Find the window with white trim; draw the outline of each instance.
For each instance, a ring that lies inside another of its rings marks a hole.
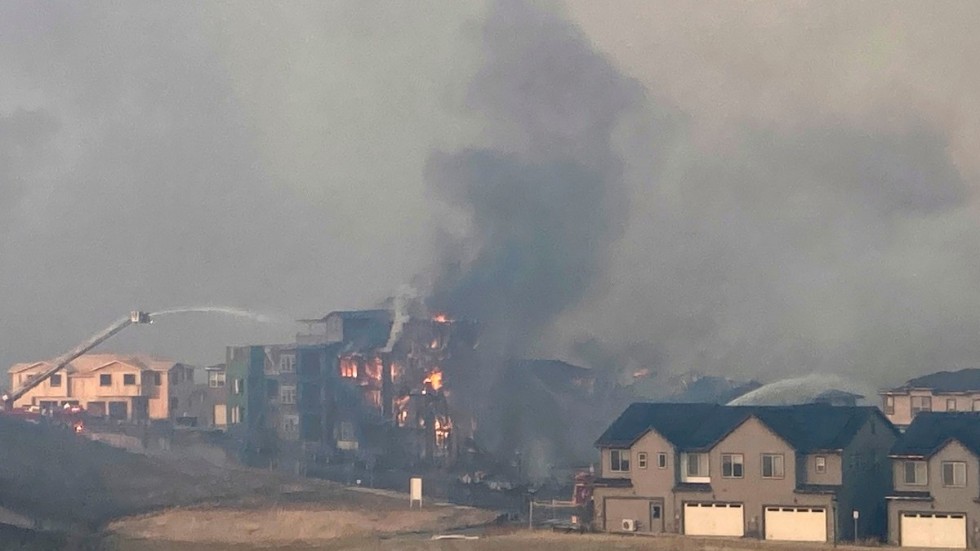
[[[953,461],[942,463],[943,481],[943,486],[948,487],[961,488],[966,486],[966,481],[967,471],[965,462]]]
[[[821,474],[826,473],[827,468],[826,463],[826,456],[814,456],[814,468],[815,472]]]
[[[610,470],[613,472],[630,472],[630,451],[627,449],[614,449],[610,451]]]
[[[722,454],[722,478],[743,478],[744,474],[744,458],[743,454]]]
[[[903,463],[903,480],[905,484],[910,485],[923,486],[928,484],[928,474],[927,463],[923,461],[908,460]]]
[[[768,479],[780,479],[785,476],[784,469],[784,456],[781,454],[762,454],[762,477]]]
[[[639,452],[637,456],[637,462],[638,468],[643,469],[647,469],[647,453],[643,452]]]

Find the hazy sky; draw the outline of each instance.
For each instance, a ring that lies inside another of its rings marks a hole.
[[[590,281],[546,315],[547,335],[528,352],[569,357],[570,342],[593,336],[613,346],[654,351],[638,360],[672,372],[692,369],[769,379],[821,370],[883,385],[937,369],[975,366],[980,355],[980,231],[975,190],[980,179],[980,37],[971,26],[980,19],[977,2],[570,2],[526,5],[516,2],[150,2],[42,3],[14,0],[0,7],[0,364],[56,355],[130,309],[220,303],[295,318],[321,315],[332,309],[370,307],[416,276],[432,279],[444,271],[447,241],[465,249],[458,258],[481,258],[486,237],[477,204],[458,200],[433,173],[433,160],[477,150],[510,157],[517,167],[547,165],[572,157],[597,170],[624,207],[604,209],[595,234],[564,233],[589,245]],[[287,340],[296,328],[197,316],[132,330],[107,349],[145,350],[193,362],[220,362],[225,344]],[[626,88],[639,91],[610,112],[605,106]],[[555,262],[538,274],[557,279],[579,275],[549,271],[568,264]],[[580,204],[565,213],[560,205],[548,216],[582,216]],[[584,116],[558,116],[571,104]]]

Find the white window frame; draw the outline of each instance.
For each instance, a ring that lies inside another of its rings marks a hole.
[[[933,411],[932,404],[932,396],[910,396],[910,403],[911,413],[913,416],[920,412],[929,412]],[[916,401],[918,400],[919,404],[920,405],[916,406]]]
[[[291,353],[282,353],[279,358],[279,371],[283,373],[290,373],[295,372],[295,364],[296,358],[295,354]]]
[[[763,453],[761,456],[761,473],[763,479],[785,479],[785,458],[783,454],[769,453]],[[769,462],[770,474],[766,476],[766,465],[767,461]]]
[[[952,488],[965,488],[967,484],[967,473],[966,462],[960,461],[944,461],[942,464],[942,479],[943,487]],[[952,482],[947,482],[947,466],[952,479]],[[956,482],[958,477],[961,482]]]
[[[637,465],[639,469],[647,469],[648,461],[648,456],[646,452],[639,452],[637,455]]]
[[[223,388],[226,383],[226,373],[223,371],[208,371],[208,384],[209,388]]]
[[[724,453],[722,456],[722,478],[733,479],[739,479],[744,478],[744,455],[739,453]]]
[[[827,457],[823,455],[819,455],[814,457],[814,471],[819,474],[823,474],[827,472]]]
[[[954,412],[957,411],[957,402],[955,398],[947,398],[946,401],[946,411],[950,412]],[[952,405],[952,407],[949,406]]]
[[[630,472],[630,449],[610,449],[610,471],[619,473]]]
[[[681,468],[683,469],[681,478],[682,482],[697,483],[706,483],[710,482],[710,463],[709,454],[705,453],[683,453],[681,457]],[[692,473],[692,465],[697,466]]]
[[[296,404],[296,391],[297,389],[295,385],[280,385],[279,392],[280,404]]]
[[[902,480],[905,485],[916,486],[924,486],[928,485],[928,464],[926,461],[912,460],[907,460],[902,463]],[[909,481],[909,465],[914,465],[912,472],[913,476],[913,480]]]
[[[657,453],[657,465],[659,469],[664,469],[668,468],[668,461],[667,454],[663,452]]]

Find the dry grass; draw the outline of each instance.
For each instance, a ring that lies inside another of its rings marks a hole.
[[[114,521],[108,527],[109,532],[122,538],[131,540],[263,545],[300,544],[319,544],[326,541],[363,536],[379,537],[388,534],[411,532],[434,532],[451,528],[485,523],[493,519],[494,513],[477,509],[457,507],[430,507],[423,510],[410,510],[400,500],[395,508],[391,502],[374,508],[307,505],[240,509],[207,507],[182,508]]]
[[[869,547],[840,546],[836,548],[829,544],[804,544],[792,542],[769,542],[750,539],[714,539],[671,536],[653,537],[634,537],[598,534],[580,535],[522,531],[508,534],[489,533],[477,540],[469,541],[452,540],[434,541],[427,535],[398,535],[391,537],[378,533],[348,534],[336,539],[317,542],[261,543],[254,541],[241,544],[231,544],[151,541],[143,540],[117,541],[110,551],[202,551],[206,550],[221,551],[269,551],[306,551],[313,549],[335,551],[504,551],[517,550],[566,551],[598,551],[602,550],[641,551],[822,551],[836,549],[843,551],[870,551]]]

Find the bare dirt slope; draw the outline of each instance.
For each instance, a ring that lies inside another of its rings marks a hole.
[[[192,526],[221,525],[225,522],[251,522],[253,537],[266,537],[270,542],[285,523],[306,522],[341,511],[349,513],[349,526],[382,520],[381,512],[407,510],[408,501],[381,494],[352,491],[332,483],[243,468],[220,467],[199,459],[148,456],[130,453],[53,428],[29,424],[0,416],[0,507],[65,528],[99,530],[115,519],[138,516],[120,527],[132,527],[133,534],[168,539]],[[493,516],[486,512],[445,506],[427,517],[412,517],[412,522],[395,518],[383,520],[394,529],[406,528],[414,522],[414,529],[484,521]],[[198,507],[169,511],[172,507]],[[163,510],[159,515],[139,516]],[[332,529],[342,535],[344,529]]]

